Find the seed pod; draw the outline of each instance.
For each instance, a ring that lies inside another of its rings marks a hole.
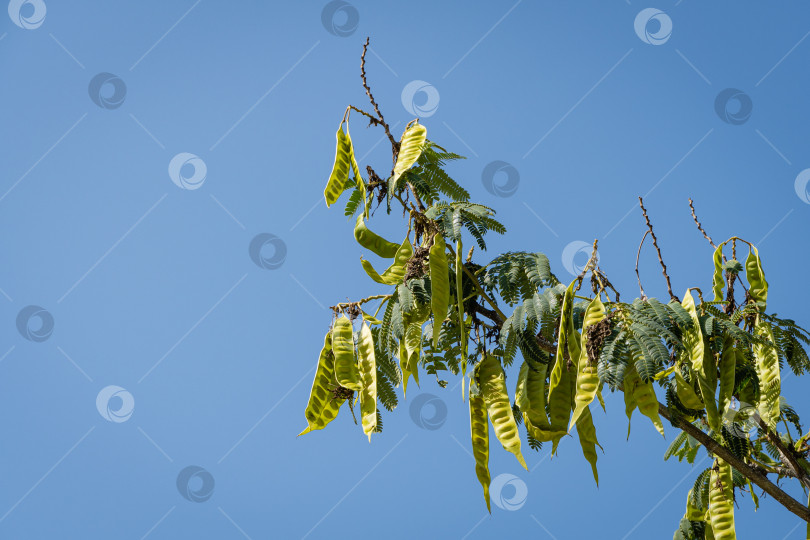
[[[574,285],[577,280],[573,280],[566,290],[561,309],[558,343],[555,363],[549,379],[549,416],[552,431],[563,432],[567,430],[570,415],[574,405],[574,397],[576,381],[577,365],[581,353],[579,333],[574,329],[573,320],[573,307]],[[560,437],[553,439],[552,454],[555,454]],[[565,356],[566,350],[571,364],[571,368]]]
[[[547,415],[545,405],[546,397],[545,393],[547,364],[539,364],[538,371],[532,370],[524,360],[519,372],[516,390],[516,402],[521,411],[527,431],[534,439],[540,442],[546,442],[566,435],[567,431],[552,431]]]
[[[349,171],[353,157],[350,138],[347,134],[343,132],[342,122],[337,131],[336,137],[337,141],[334,165],[324,192],[327,207],[336,202],[344,190],[349,178]]]
[[[591,364],[587,353],[586,341],[586,334],[589,327],[599,322],[605,318],[605,308],[598,296],[591,301],[586,310],[583,321],[582,334],[583,345],[578,364],[578,371],[576,381],[575,408],[568,427],[569,431],[594,399],[599,383],[596,363]]]
[[[325,335],[324,345],[321,351],[307,406],[305,410],[305,416],[309,425],[299,436],[315,430],[322,429],[336,417],[344,400],[335,400],[331,389],[334,385],[334,357],[332,349],[332,336],[330,332]]]
[[[763,420],[769,427],[773,428],[781,415],[779,403],[779,397],[781,393],[781,378],[778,354],[775,345],[775,340],[770,323],[763,321],[757,321],[754,331],[756,336],[770,342],[769,344],[754,343],[754,354],[756,362],[756,370],[759,381],[760,395],[758,410]]]
[[[418,361],[420,356],[422,335],[421,322],[415,321],[409,321],[410,317],[405,316],[402,322],[406,324],[405,334],[403,338],[405,346],[406,364],[405,368],[408,374],[407,376],[403,370],[403,393],[407,390],[408,377],[411,373],[419,386]],[[402,357],[400,360],[402,366]]]
[[[632,392],[632,403],[638,407],[639,411],[650,419],[653,423],[658,432],[664,436],[663,424],[658,411],[658,401],[651,382],[646,383],[641,380],[634,366],[628,366],[623,383],[625,395],[628,391]]]
[[[377,372],[373,338],[371,331],[367,324],[362,322],[358,344],[359,368],[362,387],[360,394],[362,424],[364,432],[371,442],[371,435],[377,427]]]
[[[357,218],[354,230],[354,237],[361,246],[371,251],[382,258],[394,258],[401,245],[390,242],[368,229],[364,221],[364,217],[361,213]]]
[[[590,463],[595,481],[598,487],[597,455],[595,447],[599,446],[601,450],[602,448],[597,439],[590,409],[587,405],[580,414],[576,424],[579,441],[585,458]]]
[[[687,496],[686,511],[684,517],[690,521],[701,522],[705,520],[704,516],[704,512],[695,506],[692,501],[692,494],[694,490],[690,489]]]
[[[481,396],[471,394],[469,401],[471,434],[473,453],[475,460],[475,469],[477,477],[482,486],[484,495],[488,510],[491,514],[489,488],[491,480],[488,467],[489,451],[489,423],[487,417],[487,411],[485,402]]]
[[[450,292],[449,273],[445,242],[443,236],[438,233],[434,235],[433,244],[430,249],[429,256],[429,264],[431,287],[431,308],[434,317],[433,332],[433,344],[434,348],[438,348],[438,344],[441,324],[447,318],[449,309]]]
[[[426,128],[418,122],[407,128],[403,134],[400,143],[400,147],[391,182],[394,185],[402,174],[413,166],[416,162],[421,154],[423,146],[426,140]]]
[[[332,341],[335,358],[335,372],[336,380],[339,385],[354,391],[358,392],[362,390],[359,371],[355,358],[352,324],[350,320],[345,316],[341,316],[335,323],[332,333]]]
[[[505,382],[505,374],[498,358],[491,355],[487,355],[476,367],[476,372],[478,383],[497,437],[505,449],[514,454],[522,466],[528,470],[520,449],[521,443],[517,427],[508,395]]]
[[[727,337],[724,341],[723,350],[720,357],[719,366],[720,377],[719,380],[719,389],[718,412],[721,417],[724,417],[730,405],[734,387],[735,379],[736,359],[737,353],[734,347],[734,340]]]
[[[692,384],[687,382],[680,373],[676,370],[674,375],[676,386],[676,395],[683,405],[688,408],[694,410],[702,410],[704,407],[702,399],[696,392]]]
[[[721,419],[715,398],[717,383],[717,371],[716,360],[709,346],[705,342],[693,297],[690,290],[686,290],[682,306],[690,315],[694,325],[683,332],[683,342],[691,363],[692,370],[697,378],[709,426],[716,432],[720,432]]]
[[[755,247],[751,246],[751,250],[748,255],[745,263],[746,277],[749,283],[749,294],[752,299],[759,307],[761,312],[765,310],[767,302],[768,288],[768,284],[765,278],[764,273],[758,251]]]
[[[716,540],[736,540],[733,501],[733,486],[731,466],[718,457],[711,473],[709,488],[709,510],[711,530]]]
[[[369,261],[365,260],[361,258],[361,264],[368,275],[376,282],[388,285],[394,285],[402,282],[406,271],[406,264],[413,254],[413,248],[408,238],[406,238],[397,250],[392,265],[384,271],[382,275],[378,274]]]
[[[723,244],[720,244],[715,250],[713,256],[714,269],[713,278],[713,286],[712,288],[714,296],[713,302],[723,302],[723,295],[722,293],[725,283],[723,272]]]

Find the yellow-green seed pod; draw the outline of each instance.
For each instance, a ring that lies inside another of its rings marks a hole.
[[[364,432],[371,442],[371,435],[377,427],[377,373],[373,337],[370,329],[364,321],[360,331],[358,343],[359,369],[362,386],[360,394],[362,425]]]
[[[688,408],[694,410],[700,410],[704,408],[702,399],[695,390],[692,384],[686,381],[677,369],[674,373],[674,377],[676,382],[676,394],[683,405]]]
[[[405,275],[407,262],[413,256],[413,247],[407,237],[399,247],[395,255],[393,264],[380,275],[373,267],[369,261],[361,259],[361,264],[366,272],[375,282],[388,285],[394,285],[402,282]]]
[[[586,334],[589,327],[602,321],[605,317],[605,308],[598,296],[591,301],[585,312],[582,330],[582,338],[583,344],[578,364],[578,371],[576,381],[575,408],[568,427],[569,431],[588,407],[595,397],[600,382],[597,371],[597,365],[591,363],[588,357],[586,343],[587,343]]]
[[[438,349],[438,344],[442,322],[447,318],[449,309],[450,293],[449,268],[446,253],[446,245],[443,236],[438,233],[434,235],[433,242],[429,252],[429,266],[431,285],[431,308],[434,317],[433,332],[433,347]]]
[[[342,122],[337,131],[336,136],[337,141],[334,165],[327,184],[324,191],[324,196],[328,207],[336,201],[344,190],[349,178],[349,172],[352,160],[352,151],[350,139],[347,134],[342,131]]]
[[[489,423],[487,417],[487,410],[485,402],[481,396],[471,394],[469,401],[471,434],[473,454],[475,461],[475,469],[477,477],[482,486],[484,495],[488,510],[491,514],[489,489],[491,480],[488,467],[489,451]]]
[[[581,413],[576,423],[579,441],[585,458],[590,463],[595,481],[598,488],[598,479],[596,446],[601,447],[597,439],[590,408],[586,406]]]
[[[723,297],[722,292],[725,285],[725,281],[723,273],[723,244],[720,244],[715,250],[713,256],[714,269],[713,278],[713,286],[712,288],[714,296],[713,302],[719,302],[723,301]]]
[[[419,123],[415,123],[406,129],[401,138],[399,151],[393,173],[392,182],[396,182],[402,174],[413,166],[416,162],[421,154],[423,146],[426,140],[426,128]]]
[[[719,387],[718,412],[721,417],[725,416],[731,403],[735,380],[736,359],[737,355],[733,339],[727,338],[724,342],[722,354],[720,355],[719,368],[720,377],[719,380]]]
[[[574,329],[573,320],[573,305],[574,287],[576,279],[566,288],[561,309],[558,344],[555,362],[549,380],[549,417],[552,431],[563,432],[567,431],[570,415],[574,406],[574,396],[576,388],[576,377],[578,360],[581,353],[580,344],[580,334]],[[555,454],[560,437],[556,437],[552,442],[552,454]],[[566,360],[566,351],[569,356]]]
[[[683,342],[691,363],[692,370],[698,380],[701,396],[709,425],[716,433],[720,431],[721,420],[715,397],[717,386],[717,369],[716,360],[710,348],[706,343],[701,328],[695,304],[690,290],[686,290],[682,306],[690,315],[694,324],[691,328],[683,332]]]
[[[690,521],[701,522],[705,521],[705,513],[696,507],[692,502],[692,494],[694,490],[690,489],[687,495],[686,506],[686,511],[684,517]]]
[[[521,443],[516,422],[515,421],[505,382],[505,374],[498,358],[491,355],[487,355],[476,367],[477,378],[481,394],[486,404],[490,419],[493,425],[496,436],[506,450],[514,454],[522,466],[528,470],[520,449]]]
[[[765,278],[764,273],[758,251],[755,247],[751,246],[751,250],[745,262],[746,278],[749,283],[749,294],[751,298],[759,307],[760,311],[764,311],[767,304],[768,288],[768,284]]]
[[[519,373],[516,389],[516,402],[521,411],[528,433],[536,440],[540,442],[546,442],[561,438],[568,433],[564,430],[552,431],[547,415],[545,405],[546,399],[545,395],[547,364],[540,364],[537,371],[532,370],[524,360]]]
[[[626,370],[624,381],[624,387],[625,395],[628,391],[632,391],[632,401],[634,406],[638,407],[639,411],[650,419],[659,433],[664,437],[664,430],[658,409],[659,404],[651,382],[644,383],[633,365]]]
[[[335,372],[336,382],[341,386],[353,391],[358,392],[362,390],[362,385],[360,381],[360,373],[356,362],[355,355],[352,325],[351,321],[345,316],[341,316],[335,322],[332,332],[332,344],[335,357]]]
[[[345,400],[337,400],[333,399],[332,389],[335,383],[334,368],[335,361],[332,349],[332,335],[330,331],[325,337],[324,345],[320,353],[318,364],[312,386],[308,403],[305,412],[308,426],[299,436],[315,430],[322,429],[336,417],[342,404]]]
[[[768,340],[770,344],[754,343],[754,355],[756,362],[755,367],[759,381],[760,395],[758,410],[763,420],[769,427],[773,428],[781,415],[779,403],[779,397],[781,393],[781,378],[778,354],[775,345],[775,338],[770,324],[764,321],[758,321],[754,328],[755,335],[761,339]]]
[[[715,463],[711,473],[709,489],[709,511],[712,533],[717,540],[736,540],[734,515],[732,472],[729,464],[718,458]]]
[[[354,230],[354,237],[361,246],[371,251],[382,258],[394,258],[401,245],[399,245],[386,240],[369,229],[364,222],[364,217],[361,213],[357,218]]]

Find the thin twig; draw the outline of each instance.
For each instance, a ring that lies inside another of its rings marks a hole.
[[[693,200],[690,198],[688,199],[691,212],[691,214],[695,223],[696,223],[697,227],[707,241],[716,249],[717,245],[713,241],[712,239],[707,233],[698,219],[696,215],[695,209],[693,204]],[[725,262],[725,255],[724,257],[723,257]]]
[[[640,278],[639,269],[639,263],[640,253],[644,242],[646,238],[650,231],[648,229],[644,234],[638,248],[635,267],[635,271],[637,276],[638,283],[640,290],[640,299],[645,302],[648,298],[644,291]]]
[[[578,281],[577,285],[574,290],[575,294],[581,286],[584,279],[585,274],[589,271],[595,272],[597,265],[598,254],[597,251],[598,243],[598,239],[595,239],[593,243],[592,250],[590,257],[582,271],[577,277],[576,280]]]
[[[399,149],[399,144],[392,135],[389,126],[385,121],[383,116],[367,82],[367,78],[365,68],[365,57],[371,39],[367,37],[366,41],[363,47],[363,51],[361,57],[361,75],[363,86],[377,115],[379,120],[379,124],[383,126],[386,134],[392,145],[394,163],[396,161]]]
[[[668,291],[671,299],[680,302],[677,296],[674,295],[669,277],[667,272],[667,268],[662,257],[661,251],[658,245],[656,236],[646,210],[644,206],[642,197],[639,197],[639,202],[655,248],[656,249],[660,265],[661,265],[663,274],[666,280]]]
[[[693,204],[693,200],[690,198],[688,199],[692,217],[699,230],[712,246],[716,249],[717,245],[713,241],[711,237],[709,236],[696,216],[696,212]],[[732,259],[736,260],[736,237],[732,241]],[[738,274],[735,278],[741,285],[747,294],[747,289]],[[723,252],[722,257],[724,262],[727,262],[727,258]]]
[[[356,111],[361,114],[365,116],[369,119],[370,125],[381,125],[379,119],[367,112],[359,108],[349,104],[349,108]]]
[[[793,454],[790,448],[784,444],[778,434],[774,433],[758,414],[755,418],[759,427],[764,433],[766,437],[777,450],[783,463],[805,487],[810,487],[810,478],[807,474],[804,469]]]

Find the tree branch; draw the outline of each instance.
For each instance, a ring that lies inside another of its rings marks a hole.
[[[682,430],[700,442],[708,451],[724,460],[759,487],[767,493],[788,510],[805,521],[810,522],[810,510],[773,483],[764,475],[737,457],[730,451],[721,445],[707,434],[690,423],[678,418],[673,419],[664,405],[659,402],[659,414],[667,419],[673,426]]]
[[[361,73],[362,83],[368,97],[379,119],[379,124],[383,126],[385,132],[392,145],[394,163],[396,161],[399,150],[399,144],[392,135],[389,126],[385,121],[383,116],[367,82],[367,78],[365,68],[365,56],[371,39],[367,37],[367,39],[363,47],[363,51],[361,57]]]
[[[643,236],[638,248],[635,267],[635,272],[637,276],[638,283],[640,290],[640,298],[642,301],[646,301],[647,297],[645,293],[640,279],[639,268],[639,262],[640,254],[644,241],[649,233],[649,229]]]
[[[713,241],[712,239],[707,233],[698,219],[696,215],[695,209],[693,204],[693,200],[690,198],[688,199],[691,212],[691,214],[695,223],[696,223],[697,227],[707,241],[716,249],[717,245]],[[725,254],[723,258],[725,262]]]
[[[752,482],[762,489],[788,510],[805,521],[810,522],[810,509],[781,489],[757,469],[747,464],[704,432],[690,423],[680,418],[673,418],[665,405],[659,402],[659,414],[668,420],[672,426],[685,432],[701,443],[708,451],[724,460]],[[500,327],[507,318],[493,301],[485,294],[476,277],[464,266],[464,270],[471,279],[477,291],[494,309],[490,310],[480,306],[475,310],[488,318]],[[556,354],[557,345],[544,341],[540,336],[536,336],[536,341],[540,349],[551,354]],[[806,476],[798,463],[794,459],[794,464],[787,463],[789,471],[794,474],[804,483]],[[785,456],[792,456],[786,449]],[[798,473],[794,471],[794,466],[798,467]],[[777,447],[776,442],[770,441]]]
[[[800,464],[791,450],[785,446],[780,437],[771,430],[760,416],[756,414],[756,421],[760,428],[765,434],[766,437],[777,450],[783,463],[792,474],[790,475],[795,477],[806,487],[810,487],[810,479],[803,468]]]
[[[671,283],[667,272],[667,268],[662,257],[661,251],[658,245],[656,236],[646,210],[644,206],[642,197],[639,197],[639,202],[648,228],[655,248],[657,252],[660,265],[661,265],[663,274],[665,278],[669,294],[672,300],[679,302],[681,301],[673,293]]]

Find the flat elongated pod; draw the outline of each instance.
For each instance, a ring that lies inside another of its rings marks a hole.
[[[373,338],[371,331],[367,324],[363,322],[360,332],[358,343],[359,368],[362,387],[360,394],[362,425],[364,432],[371,442],[371,435],[377,427],[377,372]]]
[[[722,419],[725,415],[730,405],[734,387],[735,379],[736,362],[737,352],[735,348],[733,339],[728,338],[724,341],[723,350],[719,359],[719,387],[718,412]]]
[[[765,310],[767,302],[768,288],[758,251],[755,247],[751,246],[751,251],[747,257],[745,265],[746,277],[750,285],[749,292],[750,297],[757,303],[761,311]]]
[[[634,366],[630,366],[625,373],[624,386],[625,395],[628,391],[632,392],[632,402],[639,411],[650,419],[659,433],[663,436],[664,432],[663,424],[658,411],[658,401],[651,382],[644,382],[639,376]]]
[[[695,302],[690,290],[687,290],[684,295],[682,303],[682,307],[688,312],[693,322],[693,326],[683,332],[683,343],[689,357],[693,371],[698,373],[702,371],[702,364],[704,356],[704,343],[696,308]]]
[[[552,431],[547,415],[545,405],[546,399],[545,395],[547,364],[539,364],[539,371],[533,371],[525,360],[520,369],[516,389],[516,402],[521,411],[528,433],[536,440],[540,442],[547,442],[565,435],[567,431]]]
[[[691,384],[685,380],[681,373],[676,370],[674,373],[674,377],[676,384],[676,393],[678,398],[685,407],[695,410],[700,410],[704,408],[702,399]]]
[[[709,512],[711,529],[715,539],[720,540],[736,540],[734,515],[732,472],[729,464],[718,458],[712,470],[709,487]]]
[[[337,131],[336,137],[337,141],[336,146],[336,153],[332,171],[324,191],[324,196],[326,201],[327,207],[336,202],[344,190],[349,178],[349,173],[353,158],[351,144],[349,136],[342,130],[342,122]]]
[[[709,425],[716,433],[720,431],[721,420],[715,397],[717,386],[717,367],[715,357],[705,342],[693,297],[690,290],[686,290],[682,306],[689,314],[693,322],[692,327],[683,331],[683,343],[690,361],[692,370],[698,380],[701,396]]]
[[[354,176],[355,176],[356,186],[359,190],[364,203],[364,209],[363,216],[368,219],[369,216],[369,200],[367,194],[367,189],[364,181],[359,171],[358,165],[356,161],[352,142],[349,134],[348,125],[348,121],[346,133],[349,143],[351,166]]]
[[[781,393],[781,378],[778,354],[775,345],[775,340],[770,323],[763,321],[758,321],[755,326],[755,335],[761,339],[768,340],[769,344],[754,343],[754,355],[756,362],[755,366],[760,386],[760,398],[758,406],[759,413],[767,425],[774,427],[780,416],[779,397]]]
[[[360,392],[362,388],[359,371],[355,357],[353,334],[351,321],[346,316],[342,316],[335,321],[332,333],[332,344],[335,357],[335,377],[338,384],[353,391]]]
[[[723,244],[720,244],[715,250],[713,256],[714,271],[713,276],[713,285],[712,289],[714,296],[713,302],[720,302],[723,300],[723,296],[722,292],[725,285],[725,281],[723,273]]]
[[[545,391],[546,383],[547,364],[539,364],[537,371],[531,369],[527,362],[524,361],[518,377],[523,379],[523,405],[519,404],[519,407],[531,424],[538,428],[547,430],[551,428],[546,411],[546,395]]]
[[[576,422],[578,438],[585,458],[590,463],[595,481],[598,487],[597,455],[596,446],[601,447],[597,439],[591,413],[589,407],[585,407]]]
[[[605,307],[597,296],[590,303],[585,312],[582,329],[582,338],[583,344],[577,368],[578,372],[576,380],[575,407],[568,427],[569,431],[588,407],[595,397],[599,383],[596,363],[591,364],[587,352],[587,329],[605,318]]]
[[[405,343],[405,352],[407,356],[407,363],[406,368],[409,375],[413,375],[415,381],[419,386],[418,361],[420,356],[422,336],[421,322],[417,321],[412,321],[407,323],[403,340]],[[403,391],[405,392],[407,388],[408,379],[403,371]]]
[[[390,242],[373,232],[366,226],[362,213],[357,219],[354,230],[354,237],[361,246],[371,251],[382,258],[394,258],[401,245]]]
[[[627,435],[628,441],[630,436],[632,415],[637,407],[637,404],[634,397],[633,386],[637,380],[641,380],[635,372],[635,366],[630,366],[625,373],[625,377],[623,383],[625,410],[628,421],[628,430]]]
[[[705,512],[696,507],[693,503],[693,499],[692,495],[694,490],[690,489],[687,495],[685,518],[690,521],[701,522],[705,521]]]
[[[505,374],[499,360],[495,356],[486,355],[476,368],[478,381],[482,396],[486,404],[490,419],[493,425],[496,436],[506,450],[514,454],[522,466],[528,470],[520,449],[521,445],[519,434],[505,383]]]
[[[433,340],[434,348],[438,348],[441,324],[448,316],[450,296],[449,268],[446,253],[446,246],[443,236],[438,233],[434,235],[433,242],[429,252],[429,266],[431,285],[431,308],[434,317],[433,334]]]
[[[325,337],[324,345],[320,353],[309,399],[305,412],[308,426],[300,435],[316,430],[322,429],[336,417],[344,400],[333,400],[332,388],[335,384],[334,369],[334,355],[332,349],[332,335],[330,331]]]
[[[400,143],[400,147],[396,162],[392,179],[392,183],[396,183],[400,176],[414,165],[421,154],[423,146],[426,140],[426,128],[419,123],[415,123],[408,128],[403,134]]]
[[[482,486],[484,495],[488,510],[491,514],[489,487],[491,481],[488,467],[489,453],[489,425],[486,404],[481,396],[471,394],[469,401],[471,434],[473,454],[475,461],[475,469],[477,477]]]
[[[554,366],[549,378],[549,416],[552,431],[567,431],[569,420],[573,407],[577,365],[581,351],[579,343],[579,334],[573,327],[573,290],[576,279],[568,287],[565,292],[561,309],[558,343]],[[556,453],[556,449],[560,439],[559,437],[553,440],[552,454]]]
[[[380,275],[373,267],[369,261],[361,259],[361,264],[368,275],[376,282],[388,285],[392,285],[400,283],[404,279],[407,263],[413,254],[413,248],[408,238],[406,238],[396,251],[394,261],[391,266]]]

